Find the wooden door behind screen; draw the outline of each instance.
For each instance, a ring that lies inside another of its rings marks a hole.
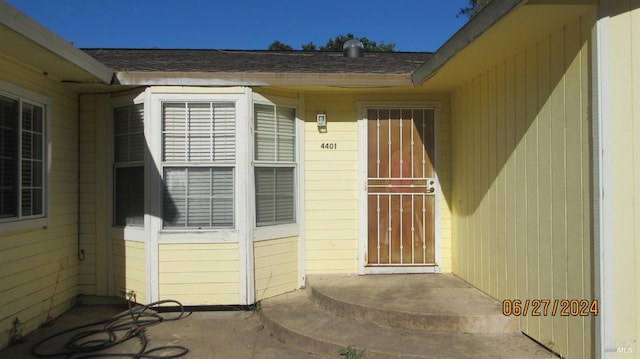
[[[415,109],[383,108],[385,109],[367,109],[368,161],[367,170],[368,228],[367,266],[386,265],[424,265],[435,264],[435,202],[436,184],[434,164],[434,109]]]

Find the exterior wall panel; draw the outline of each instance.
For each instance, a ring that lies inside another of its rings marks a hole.
[[[239,249],[237,243],[217,243],[213,244],[159,244],[159,300],[171,299],[179,301],[184,305],[214,305],[237,304],[239,295]]]
[[[640,95],[640,2],[636,0],[609,1],[604,2],[609,29],[606,37],[601,39],[603,46],[608,46],[609,67],[601,70],[601,81],[609,82],[610,96],[610,103],[604,104],[610,112],[609,124],[610,137],[604,140],[610,150],[605,161],[610,161],[610,173],[604,174],[609,180],[609,188],[604,188],[611,206],[609,229],[609,237],[605,236],[605,240],[609,240],[611,264],[607,269],[611,268],[610,277],[616,279],[611,283],[606,283],[613,292],[604,293],[612,312],[607,314],[608,318],[613,318],[612,325],[605,324],[609,339],[609,343],[604,343],[605,348],[620,351],[616,357],[624,358],[638,354],[640,341],[640,268],[638,264],[640,257],[640,204],[638,200],[640,193]]]
[[[451,252],[450,177],[451,173],[450,156],[449,97],[440,95],[423,95],[414,93],[401,95],[359,94],[332,95],[320,94],[309,94],[305,95],[305,187],[305,251],[307,273],[354,273],[358,272],[359,200],[359,151],[362,144],[358,144],[358,102],[366,102],[403,103],[436,102],[441,104],[438,121],[437,146],[438,157],[436,167],[442,189],[441,206],[441,269],[446,272],[451,270]],[[316,111],[325,111],[328,124],[325,132],[319,131],[315,121]],[[328,150],[320,148],[323,143],[336,143],[336,150]]]
[[[77,242],[77,154],[76,150],[77,132],[77,94],[57,81],[6,57],[0,55],[0,80],[48,99],[46,118],[47,135],[50,145],[48,155],[51,160],[47,174],[48,210],[48,227],[8,232],[0,227],[1,234],[0,247],[0,349],[9,343],[15,319],[21,322],[22,334],[26,334],[67,310],[73,305],[77,291],[79,264],[76,256]]]
[[[454,273],[497,299],[570,299],[593,299],[591,254],[592,240],[590,227],[591,195],[589,85],[585,82],[590,73],[590,33],[594,19],[589,13],[568,22],[562,27],[533,43],[525,44],[522,49],[467,81],[452,94],[453,133]],[[580,358],[593,356],[593,317],[556,315],[522,317],[521,328],[525,333],[563,356]]]
[[[97,295],[96,282],[97,275],[96,260],[96,189],[96,167],[103,165],[96,162],[96,129],[97,103],[98,99],[96,95],[81,95],[80,100],[80,130],[81,134],[80,141],[80,181],[79,185],[80,215],[80,239],[81,247],[84,252],[84,261],[80,264],[79,284],[78,282],[80,292],[87,295]]]
[[[292,237],[270,240],[266,240],[254,242],[254,254],[255,262],[254,266],[255,274],[255,300],[257,301],[295,290],[298,288],[298,237]]]
[[[147,304],[147,286],[146,273],[145,244],[138,242],[113,239],[112,244],[113,268],[113,287],[115,296],[120,297],[127,298],[126,293],[131,292],[135,293],[135,302],[140,303]]]

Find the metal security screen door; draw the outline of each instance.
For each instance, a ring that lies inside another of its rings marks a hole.
[[[368,234],[366,266],[392,266],[431,265],[435,264],[435,205],[436,183],[434,164],[435,152],[434,141],[435,113],[433,109],[376,109],[367,109],[367,137],[368,141],[367,166],[367,198]]]

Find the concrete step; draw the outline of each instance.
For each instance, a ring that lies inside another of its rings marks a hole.
[[[420,274],[418,275],[378,275],[358,276],[348,275],[326,276],[308,276],[307,281],[307,291],[313,302],[321,308],[338,316],[387,327],[422,330],[432,332],[449,333],[520,334],[519,321],[517,317],[503,315],[500,303],[458,278],[450,274]]]
[[[547,350],[522,334],[483,334],[428,332],[420,330],[383,327],[337,316],[320,308],[314,304],[306,293],[299,291],[268,299],[262,302],[260,314],[266,328],[283,342],[302,351],[316,354],[326,358],[345,358],[339,355],[339,350],[351,346],[360,351],[365,350],[365,359],[388,358],[553,358]]]

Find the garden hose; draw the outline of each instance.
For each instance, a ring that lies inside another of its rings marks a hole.
[[[32,354],[38,357],[56,357],[65,356],[69,358],[78,359],[108,357],[116,357],[142,359],[165,359],[178,358],[186,355],[189,350],[182,346],[163,346],[155,348],[147,349],[148,341],[145,333],[146,327],[166,321],[173,321],[183,318],[185,314],[182,304],[174,300],[164,300],[141,306],[134,306],[132,301],[128,299],[128,310],[112,318],[72,328],[47,337],[35,344],[32,350]],[[133,338],[139,338],[141,346],[137,353],[99,353],[99,352],[125,342]],[[62,350],[56,352],[46,353],[39,350],[43,344],[67,334],[74,333],[64,345]],[[180,308],[176,316],[168,318],[148,310],[167,303],[175,304]],[[97,330],[89,328],[101,326]],[[125,333],[119,336],[121,332]]]

